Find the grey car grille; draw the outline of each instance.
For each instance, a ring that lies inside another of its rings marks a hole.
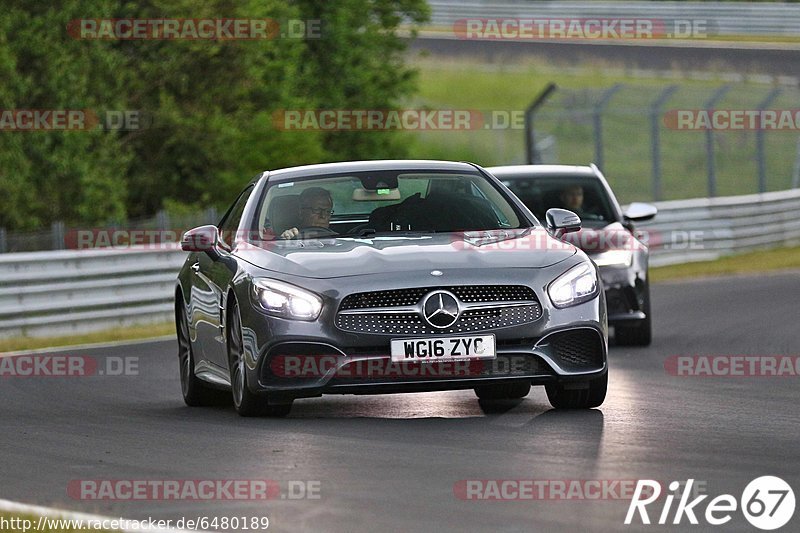
[[[514,285],[474,285],[415,288],[367,292],[348,295],[342,302],[336,317],[336,326],[343,331],[363,333],[383,333],[397,335],[434,335],[462,333],[521,325],[535,321],[542,316],[542,308],[534,292],[530,287]],[[457,297],[461,310],[458,320],[449,328],[433,328],[422,317],[421,302],[425,296],[434,290],[446,290]]]

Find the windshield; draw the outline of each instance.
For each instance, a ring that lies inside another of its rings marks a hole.
[[[540,220],[544,220],[545,214],[548,209],[555,208],[567,209],[578,214],[584,226],[597,227],[613,223],[615,219],[608,196],[598,179],[562,176],[562,177],[529,177],[509,179],[504,177],[503,182]]]
[[[269,185],[258,209],[258,224],[264,239],[293,239],[316,238],[327,236],[360,237],[384,234],[476,231],[519,228],[528,226],[504,196],[483,175],[446,172],[404,171],[352,172],[346,175],[324,176],[277,182]]]

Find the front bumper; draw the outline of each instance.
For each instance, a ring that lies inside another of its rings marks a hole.
[[[316,322],[300,322],[267,316],[254,309],[242,309],[245,355],[252,392],[295,398],[316,396],[333,393],[364,394],[452,390],[473,388],[480,385],[523,380],[535,385],[564,381],[584,382],[607,373],[608,331],[605,296],[602,290],[593,300],[560,310],[551,306],[545,290],[553,274],[543,275],[541,284],[531,283],[529,272],[516,269],[502,279],[507,284],[526,284],[534,290],[542,306],[541,316],[531,323],[459,334],[439,335],[445,337],[495,335],[497,359],[441,362],[391,363],[390,340],[400,338],[434,338],[430,336],[347,332],[335,327],[335,312],[342,297],[370,285],[362,278],[352,281],[353,287],[347,286],[347,280],[337,279],[333,304],[327,305]],[[475,283],[467,274],[453,275],[446,281],[452,285]],[[317,293],[329,296],[323,287],[315,289]],[[411,280],[407,286],[415,286],[416,280]]]
[[[647,282],[643,274],[639,269],[632,267],[623,267],[608,266],[599,268],[600,276],[603,282],[607,304],[608,322],[612,325],[625,322],[642,320],[646,318],[646,312],[644,304],[645,296],[644,288]]]

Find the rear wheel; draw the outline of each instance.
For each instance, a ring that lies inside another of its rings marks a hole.
[[[245,417],[266,416],[282,417],[288,415],[291,409],[291,402],[277,405],[270,405],[266,396],[254,394],[249,388],[248,384],[247,369],[245,365],[240,316],[237,302],[233,300],[229,309],[227,344],[231,379],[231,386],[234,406],[238,414]]]
[[[600,406],[603,402],[605,398],[607,390],[608,375],[607,373],[601,377],[590,380],[584,383],[579,383],[571,382],[546,385],[546,391],[548,399],[552,406],[557,409],[586,409]]]
[[[500,384],[479,386],[474,389],[476,396],[481,400],[494,400],[517,399],[523,398],[529,394],[531,387],[530,383],[526,382],[516,382]]]
[[[645,319],[641,320],[629,325],[615,325],[614,332],[616,344],[622,346],[647,346],[651,344],[652,338],[652,323],[650,305],[649,286],[649,282],[642,288],[642,297],[641,308],[645,315]]]
[[[190,337],[186,312],[183,305],[179,301],[176,313],[176,323],[178,346],[178,353],[182,394],[187,406],[207,406],[215,404],[219,397],[218,391],[210,388],[196,376],[194,371],[195,363]]]

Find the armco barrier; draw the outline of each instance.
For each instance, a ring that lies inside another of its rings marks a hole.
[[[709,199],[698,199],[658,202],[659,213],[652,222],[641,224],[637,228],[649,233],[651,241],[651,265],[655,266],[711,259],[737,252],[800,244],[800,189],[759,194]]]
[[[11,254],[0,254],[0,337],[29,336],[53,336],[74,334],[126,325],[172,321],[172,299],[177,271],[187,255],[174,248],[161,250],[119,249],[39,252]]]
[[[176,274],[187,255],[176,248],[154,250],[118,249],[0,254],[0,337],[64,335],[133,324],[172,321],[172,301]],[[800,244],[800,189],[745,196],[658,202],[659,213],[655,220],[638,226],[651,240],[651,262],[654,266],[715,258],[740,251]]]

